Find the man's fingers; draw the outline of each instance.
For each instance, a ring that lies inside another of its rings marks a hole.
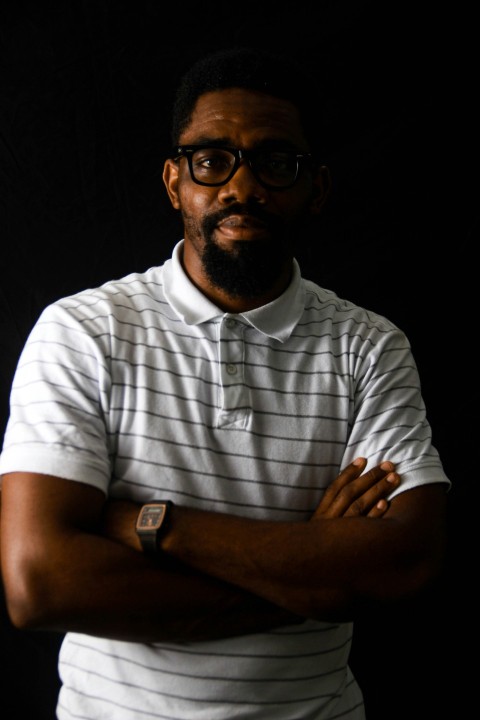
[[[388,502],[384,503],[394,488],[398,486],[400,482],[400,477],[396,472],[391,472],[380,478],[364,492],[349,504],[348,508],[343,512],[344,516],[360,516],[379,517],[383,515],[388,508]]]
[[[351,464],[344,468],[330,486],[326,490],[323,496],[317,511],[324,512],[330,507],[344,487],[360,476],[368,461],[362,457],[358,457]]]
[[[386,499],[381,499],[374,505],[366,515],[367,517],[372,518],[379,518],[383,516],[388,509],[390,504]]]
[[[325,493],[312,519],[322,517],[360,516],[381,517],[389,507],[380,501],[384,500],[400,482],[400,477],[394,470],[394,465],[390,461],[386,461],[372,468],[365,474],[360,474],[365,467],[367,461],[363,458],[359,458],[342,471]]]

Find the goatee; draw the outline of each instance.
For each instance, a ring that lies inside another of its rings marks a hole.
[[[271,216],[258,209],[248,209],[236,207],[205,218],[202,227],[205,244],[202,254],[202,263],[210,282],[217,287],[225,291],[232,297],[243,297],[254,298],[260,296],[269,290],[281,274],[286,262],[291,256],[290,245],[287,241],[287,234],[277,218]],[[269,239],[261,240],[237,241],[233,249],[226,250],[218,245],[214,238],[214,231],[219,221],[233,214],[243,214],[253,216],[262,220],[269,231]]]

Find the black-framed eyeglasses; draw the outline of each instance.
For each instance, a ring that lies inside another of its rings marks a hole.
[[[241,160],[245,159],[258,182],[267,189],[282,190],[292,187],[298,179],[301,163],[312,160],[312,153],[298,153],[294,150],[282,149],[269,149],[261,148],[250,150],[243,150],[238,148],[200,145],[181,145],[175,147],[173,151],[174,159],[178,160],[182,157],[187,157],[191,178],[197,184],[207,186],[221,186],[227,183],[235,174],[240,164]]]

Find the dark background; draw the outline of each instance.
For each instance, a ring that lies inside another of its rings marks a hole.
[[[473,19],[459,3],[439,9],[432,3],[331,0],[312,2],[163,3],[159,0],[7,2],[0,3],[0,433],[8,415],[8,391],[20,350],[41,309],[55,298],[164,261],[181,234],[178,219],[169,206],[160,175],[167,150],[172,91],[181,72],[204,51],[244,43],[291,51],[325,79],[332,133],[329,159],[335,191],[302,260],[305,275],[344,296],[389,317],[408,334],[418,364],[435,442],[453,486],[449,496],[449,545],[444,572],[436,585],[410,605],[372,614],[358,622],[351,662],[365,692],[368,720],[468,717],[473,699],[473,671],[466,654],[476,655],[476,594],[473,528],[474,490],[478,473],[473,433],[473,408],[477,369],[473,307],[476,287],[475,244],[478,233],[478,194],[475,101],[478,85]],[[1,601],[0,708],[1,717],[53,720],[57,688],[56,657],[61,636],[12,629]]]

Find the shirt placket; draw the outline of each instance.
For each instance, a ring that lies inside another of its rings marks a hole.
[[[246,427],[251,417],[250,389],[245,385],[245,343],[244,339],[245,325],[232,316],[225,314],[220,324],[219,351],[219,367],[221,391],[220,396],[220,404],[216,426],[226,428],[242,428]]]

